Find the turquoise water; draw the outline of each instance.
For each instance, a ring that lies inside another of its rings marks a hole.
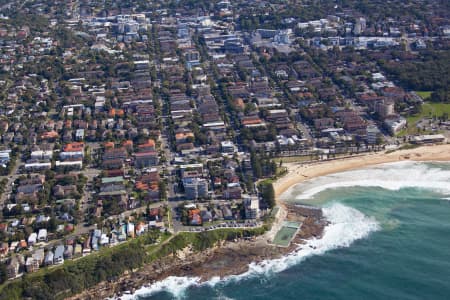
[[[450,299],[450,164],[401,163],[339,174],[322,178],[296,187],[285,196],[287,201],[322,206],[332,223],[325,233],[323,241],[315,241],[317,249],[303,249],[286,259],[269,262],[262,266],[253,266],[248,274],[223,281],[200,285],[193,284],[194,280],[187,278],[169,280],[160,286],[146,289],[147,296],[134,296],[139,299],[172,299],[176,298],[193,299]],[[298,199],[309,192],[310,198]],[[370,182],[376,182],[372,187]]]

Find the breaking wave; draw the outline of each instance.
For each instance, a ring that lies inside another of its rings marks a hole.
[[[402,188],[419,188],[433,190],[445,194],[450,194],[450,169],[444,168],[437,165],[420,163],[421,162],[399,162],[380,165],[360,170],[349,171],[316,178],[313,180],[304,182],[291,188],[281,197],[284,199],[291,199],[294,195],[296,200],[303,200],[310,199],[315,195],[326,190],[347,187],[379,187],[390,190],[398,190]]]
[[[292,266],[300,263],[308,257],[315,255],[321,255],[330,250],[349,246],[355,241],[366,237],[372,232],[379,230],[380,226],[374,218],[368,217],[356,209],[349,207],[339,203],[334,203],[323,209],[324,215],[329,222],[324,231],[323,238],[310,240],[306,244],[302,245],[295,251],[279,259],[268,260],[258,263],[253,263],[249,265],[249,270],[242,274],[229,276],[222,279],[215,277],[206,282],[201,282],[200,278],[196,277],[170,277],[138,290],[132,295],[127,296],[122,296],[121,299],[139,299],[139,296],[149,296],[163,291],[171,293],[176,298],[183,298],[187,289],[193,286],[209,286],[214,287],[219,284],[224,284],[249,278],[253,278],[259,276],[269,276],[283,271]]]

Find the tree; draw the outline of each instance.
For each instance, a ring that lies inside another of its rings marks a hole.
[[[262,170],[260,162],[257,155],[253,150],[251,153],[251,161],[252,169],[256,178],[261,178],[262,176]]]
[[[273,208],[274,207],[276,203],[275,198],[275,192],[272,183],[269,181],[264,181],[259,184],[259,187],[263,201],[267,204],[269,208]]]
[[[441,89],[436,91],[431,94],[431,100],[434,102],[441,102],[446,103],[450,102],[450,90],[447,90]]]
[[[249,193],[253,192],[254,186],[253,188],[254,184],[254,183],[251,177],[252,176],[246,176],[245,181],[246,188],[248,193]]]
[[[4,283],[7,279],[7,273],[6,264],[2,263],[0,265],[0,284]]]
[[[48,230],[51,231],[55,231],[57,227],[57,222],[55,217],[51,217],[47,225]]]
[[[159,190],[160,200],[166,200],[167,198],[167,192],[166,183],[162,180],[160,180],[158,186],[159,184]]]

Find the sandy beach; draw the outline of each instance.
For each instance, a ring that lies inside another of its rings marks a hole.
[[[393,152],[384,152],[372,153],[365,155],[306,164],[298,163],[287,163],[283,164],[287,169],[288,173],[284,176],[273,183],[277,200],[281,194],[294,185],[306,180],[334,173],[352,170],[379,164],[409,160],[416,161],[450,161],[450,143],[443,145],[424,146],[412,149],[404,150],[397,150]]]
[[[263,235],[250,240],[241,240],[233,242],[224,242],[213,248],[197,253],[187,250],[187,252],[163,258],[145,266],[141,269],[124,275],[114,282],[103,282],[98,285],[70,298],[71,299],[97,299],[120,295],[123,291],[128,290],[134,291],[142,286],[154,283],[170,276],[193,276],[200,277],[202,281],[217,277],[223,278],[230,275],[241,274],[247,271],[250,263],[257,263],[264,260],[278,258],[293,251],[307,240],[313,238],[320,238],[328,221],[321,217],[309,217],[304,220],[300,231],[292,241],[289,247],[284,248],[276,247],[271,242],[282,225],[284,220],[289,219],[289,212],[296,208],[291,205],[286,204],[278,197],[289,188],[303,181],[326,175],[365,167],[380,164],[407,160],[420,161],[450,161],[450,145],[425,146],[413,149],[399,150],[392,152],[381,152],[321,162],[303,164],[299,163],[287,163],[283,165],[289,170],[287,174],[273,183],[279,208],[278,212],[270,230]]]

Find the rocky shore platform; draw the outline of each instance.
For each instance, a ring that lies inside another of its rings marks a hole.
[[[321,238],[325,227],[328,223],[323,217],[321,209],[306,206],[284,205],[287,212],[286,220],[302,223],[300,229],[288,247],[278,247],[270,242],[265,235],[250,239],[241,239],[230,242],[222,242],[214,247],[201,252],[195,252],[190,248],[183,249],[173,255],[160,259],[133,272],[129,272],[111,282],[104,282],[69,299],[102,299],[110,297],[118,298],[126,292],[133,292],[143,286],[147,286],[171,276],[185,276],[201,278],[201,281],[206,281],[214,277],[222,278],[247,272],[251,263],[258,263],[265,260],[279,258],[292,252],[309,239],[316,238]]]

